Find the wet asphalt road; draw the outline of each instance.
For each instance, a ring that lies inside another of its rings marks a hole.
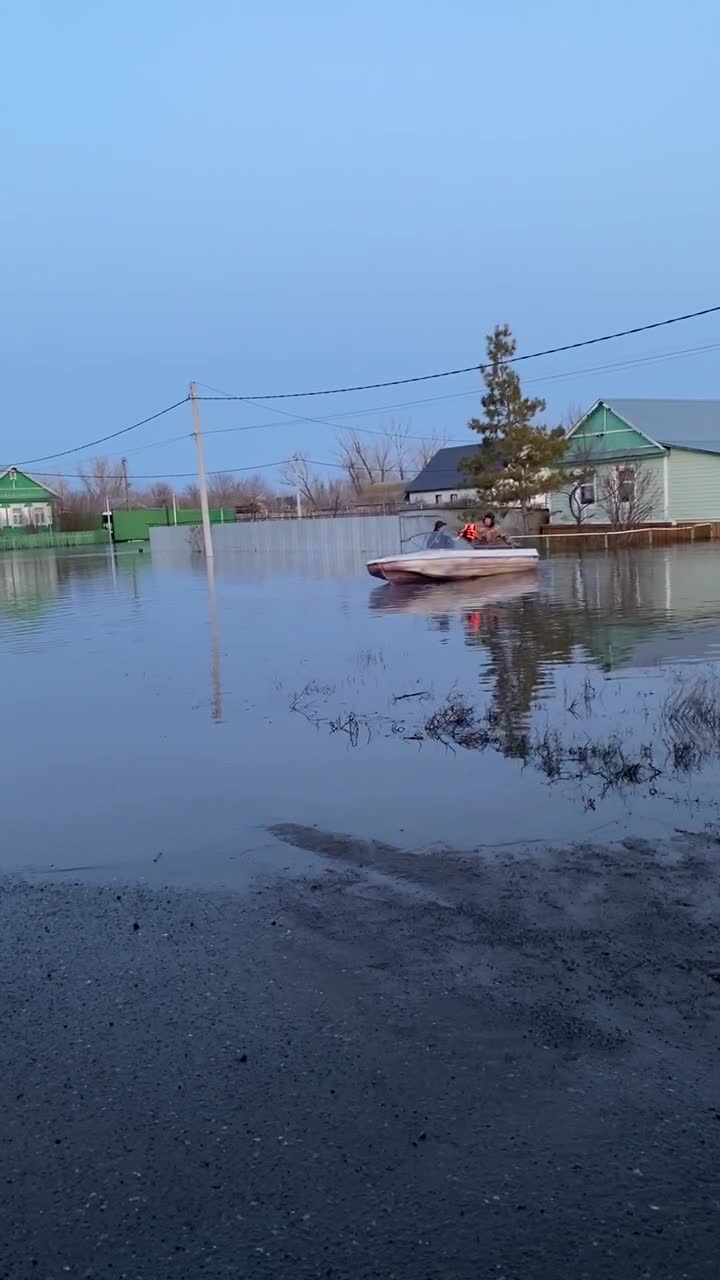
[[[717,844],[696,841],[466,857],[435,853],[422,856],[298,828],[282,828],[275,835],[323,857],[323,870],[301,879],[277,878],[242,894],[6,881],[0,888],[0,1179],[0,1277],[164,1279],[174,1277],[356,1277],[527,1280],[597,1280],[607,1277],[695,1280],[716,1277],[720,1237],[720,982]]]

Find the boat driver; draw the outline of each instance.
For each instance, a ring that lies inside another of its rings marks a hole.
[[[433,531],[428,535],[426,543],[426,549],[431,550],[452,549],[454,544],[451,536],[442,530],[447,530],[447,523],[439,520],[434,523]]]

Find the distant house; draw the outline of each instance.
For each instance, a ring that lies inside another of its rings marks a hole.
[[[60,497],[51,489],[15,467],[10,467],[0,473],[0,529],[9,527],[16,528],[31,526],[42,528],[52,526],[56,507]]]
[[[478,503],[478,491],[469,481],[468,476],[461,463],[477,454],[479,443],[462,446],[441,448],[431,459],[419,474],[405,489],[406,500],[414,506],[445,506],[472,507]],[[544,512],[546,505],[546,494],[539,494],[532,504],[537,513]],[[509,514],[505,519],[510,521],[505,527],[511,527],[513,522],[513,509],[512,505],[503,507]],[[491,505],[489,498],[485,497],[482,501]],[[536,519],[541,517],[536,513]]]
[[[437,451],[415,479],[406,486],[405,495],[408,501],[414,505],[437,506],[457,505],[462,506],[475,501],[477,496],[477,490],[469,484],[467,475],[461,468],[461,462],[477,452],[478,444],[443,448]]]
[[[604,477],[612,476],[614,492],[631,504],[637,486],[643,481],[650,498],[643,522],[720,521],[720,401],[710,400],[617,399],[597,401],[568,433],[567,466],[588,466],[593,472],[579,494],[587,523],[608,523],[608,511],[602,506]],[[552,523],[573,523],[567,493],[552,493],[549,502]]]

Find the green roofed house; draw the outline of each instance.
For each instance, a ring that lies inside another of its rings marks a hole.
[[[59,496],[51,489],[15,467],[10,467],[0,473],[0,534],[4,528],[21,528],[31,526],[38,528],[47,528],[53,526],[55,509],[59,501]]]
[[[583,523],[609,523],[608,495],[628,511],[635,502],[640,523],[658,523],[720,521],[720,400],[666,400],[617,398],[597,401],[568,433],[567,466],[585,469],[590,475],[577,496],[583,508]],[[554,493],[548,497],[552,523],[574,523],[567,493]]]

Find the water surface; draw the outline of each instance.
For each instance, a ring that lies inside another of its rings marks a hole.
[[[439,844],[467,848],[526,840],[604,838],[715,823],[718,788],[717,751],[711,747],[684,767],[662,712],[669,693],[703,679],[720,659],[720,579],[717,550],[711,545],[547,559],[535,580],[506,580],[402,590],[376,584],[354,561],[318,571],[311,561],[240,555],[217,560],[215,590],[210,590],[202,560],[152,559],[147,552],[0,555],[0,649],[3,672],[4,763],[1,868],[38,872],[50,868],[97,867],[123,874],[186,879],[234,878],[272,847],[266,829],[274,823],[299,823],[421,848]],[[538,746],[543,739],[558,751],[619,739],[628,762],[653,760],[658,776],[641,767],[637,780],[619,785],[566,759],[557,774]],[[472,750],[447,735],[428,737],[428,719],[449,700],[471,708],[479,723],[493,725],[491,745]]]

